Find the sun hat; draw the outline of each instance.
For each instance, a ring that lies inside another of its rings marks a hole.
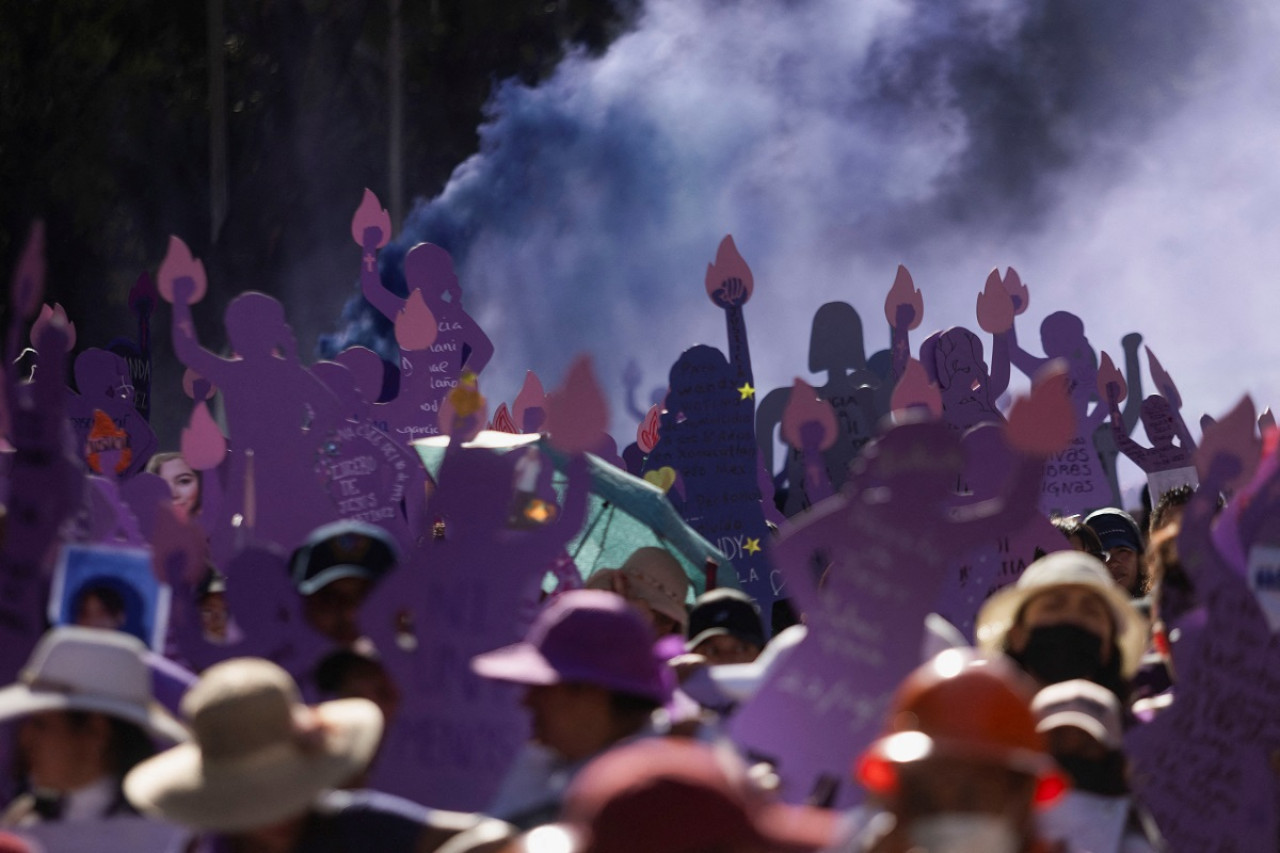
[[[1082,679],[1074,679],[1046,686],[1035,695],[1031,708],[1038,720],[1037,730],[1044,733],[1056,728],[1069,726],[1083,730],[1100,743],[1112,750],[1121,749],[1123,734],[1120,703],[1112,691],[1093,682]]]
[[[235,832],[268,826],[306,812],[320,794],[345,782],[368,765],[380,740],[383,718],[375,703],[359,698],[335,700],[312,707],[303,705],[293,678],[276,664],[258,658],[237,658],[210,667],[183,700],[183,709],[194,735],[194,742],[179,745],[136,766],[124,779],[127,799],[144,814],[204,831]]]
[[[738,590],[730,588],[719,588],[705,593],[697,599],[693,607],[689,612],[687,633],[690,637],[685,647],[691,652],[711,637],[728,635],[761,648],[765,646],[764,629],[758,608],[748,595]]]
[[[525,685],[549,685],[563,683],[591,684],[665,704],[671,697],[673,675],[654,650],[652,631],[635,610],[617,595],[598,590],[573,590],[554,598],[538,615],[523,641],[472,657],[472,669],[482,677]]]
[[[16,682],[0,690],[0,721],[50,710],[73,710],[103,713],[138,725],[167,741],[178,742],[187,740],[189,735],[185,727],[154,700],[152,690],[152,675],[144,657],[148,648],[137,638],[119,631],[72,626],[53,628],[42,636]]]
[[[1131,676],[1140,664],[1147,640],[1147,622],[1133,606],[1128,596],[1114,581],[1103,563],[1090,555],[1067,549],[1044,556],[1029,565],[1015,584],[1002,589],[989,598],[979,611],[975,624],[975,632],[979,647],[990,653],[1003,651],[1005,637],[1030,599],[1054,587],[1069,586],[1084,586],[1096,593],[1107,605],[1112,615],[1116,640],[1121,656],[1121,671],[1125,677]]]
[[[597,569],[587,580],[586,587],[594,589],[612,589],[613,578],[620,575],[626,579],[628,595],[642,600],[654,610],[669,617],[679,625],[682,634],[686,632],[689,617],[686,605],[689,589],[689,581],[680,563],[662,547],[645,546],[635,550],[618,569],[608,568]]]
[[[398,559],[398,548],[394,537],[382,528],[365,522],[350,520],[339,520],[317,528],[310,533],[302,546],[295,550],[290,559],[291,574],[296,587],[302,595],[310,595],[332,582],[345,577],[361,577],[375,582],[396,566]]]
[[[650,738],[608,751],[582,769],[567,792],[561,816],[577,841],[575,853],[689,853],[714,849],[820,850],[832,844],[836,837],[837,815],[814,807],[794,806],[774,801],[750,779],[746,765],[729,749],[719,749],[691,740],[675,738]]]

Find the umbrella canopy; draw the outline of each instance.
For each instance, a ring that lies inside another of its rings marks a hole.
[[[584,580],[596,568],[619,568],[629,555],[640,547],[653,546],[664,548],[682,565],[695,597],[706,590],[705,564],[709,558],[717,564],[717,585],[738,588],[737,574],[727,557],[686,523],[659,488],[614,466],[591,454],[586,454],[590,478],[590,497],[583,526],[566,547]],[[568,480],[562,472],[568,459],[538,435],[520,435],[494,431],[483,431],[462,447],[487,449],[497,453],[509,453],[535,447],[556,467],[551,483],[562,500]],[[438,475],[449,440],[446,435],[415,441],[413,445],[433,479]]]

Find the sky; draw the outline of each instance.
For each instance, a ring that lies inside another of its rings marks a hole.
[[[646,399],[683,349],[700,342],[724,347],[723,316],[707,299],[702,279],[722,237],[730,233],[755,275],[755,292],[746,310],[757,387],[764,391],[806,377],[809,328],[814,311],[828,300],[848,301],[863,317],[868,353],[888,345],[882,305],[899,263],[906,265],[924,296],[924,319],[912,347],[934,330],[961,324],[977,331],[974,302],[991,268],[1014,266],[1031,289],[1030,307],[1018,320],[1019,340],[1038,354],[1038,323],[1053,310],[1077,312],[1095,349],[1119,358],[1121,337],[1138,330],[1179,386],[1193,433],[1202,412],[1222,414],[1246,392],[1262,407],[1280,401],[1275,282],[1280,243],[1280,52],[1280,10],[1266,0],[859,0],[647,0],[634,28],[600,56],[570,55],[551,78],[533,87],[508,82],[495,88],[475,156],[460,164],[439,197],[419,200],[398,240],[439,242],[454,254],[467,308],[494,340],[497,355],[480,380],[493,405],[514,397],[527,368],[553,387],[576,352],[590,352],[615,401],[614,434],[629,442],[633,423],[623,410],[620,375],[629,359],[640,365]]]

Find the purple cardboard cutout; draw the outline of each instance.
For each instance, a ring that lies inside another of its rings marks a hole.
[[[813,388],[798,377],[793,386],[782,420],[782,434],[788,444],[802,455],[805,467],[804,486],[806,495],[813,501],[820,501],[834,494],[822,454],[834,445],[838,437],[835,414],[831,405],[817,396]]]
[[[764,517],[757,475],[759,456],[754,430],[754,387],[743,307],[753,290],[752,274],[729,237],[725,238],[718,249],[716,263],[707,267],[706,288],[712,302],[725,312],[730,358],[711,346],[699,345],[686,350],[671,368],[669,390],[657,442],[644,464],[645,480],[653,474],[683,518],[701,535],[722,551],[738,570],[739,586],[759,603],[766,628],[770,625],[773,602],[782,596],[783,577],[773,569],[767,550],[770,534]]]
[[[1193,461],[1195,444],[1181,415],[1181,398],[1171,380],[1148,347],[1147,352],[1152,374],[1161,393],[1148,396],[1141,404],[1140,414],[1151,448],[1144,447],[1128,435],[1119,405],[1128,392],[1126,384],[1104,351],[1097,381],[1099,394],[1108,401],[1111,430],[1115,446],[1147,474],[1151,501],[1153,505],[1169,490],[1184,485],[1197,486],[1198,480]]]
[[[143,415],[135,408],[133,380],[128,362],[124,357],[103,349],[88,348],[75,359],[75,381],[80,393],[69,395],[66,405],[75,434],[77,448],[85,448],[86,462],[94,472],[126,479],[142,471],[157,445],[156,437]],[[125,446],[129,451],[130,459],[123,468],[112,473],[110,469],[96,465],[89,449],[95,411],[105,412],[124,435]]]
[[[1055,513],[1066,515],[1084,513],[1100,507],[1118,505],[1121,499],[1112,489],[1094,444],[1093,435],[1108,415],[1106,404],[1090,405],[1097,400],[1097,360],[1094,350],[1085,336],[1083,322],[1074,314],[1061,311],[1048,315],[1041,324],[1041,338],[1046,356],[1042,358],[1027,353],[1014,339],[1010,341],[1011,362],[1028,376],[1032,376],[1051,359],[1062,358],[1067,364],[1077,432],[1068,446],[1047,461],[1040,504],[1041,511],[1047,515]]]
[[[1244,466],[1229,452],[1216,452],[1211,460],[1201,462],[1202,483],[1184,511],[1178,554],[1202,606],[1179,621],[1172,650],[1176,698],[1166,711],[1126,735],[1125,746],[1130,759],[1135,795],[1148,807],[1173,851],[1234,850],[1273,850],[1279,830],[1280,783],[1272,765],[1280,748],[1280,645],[1245,582],[1217,552],[1211,533],[1217,495]]]
[[[1026,566],[1042,555],[1070,548],[1064,536],[1038,511],[1017,529],[1004,531],[992,541],[982,543],[959,558],[951,561],[947,569],[935,611],[949,621],[972,643],[976,616],[986,599],[1002,588],[1017,581]],[[965,469],[959,491],[961,495],[951,505],[960,507],[997,497],[1018,462],[1005,441],[1003,429],[997,423],[982,423],[965,432],[961,438],[965,459]]]
[[[232,300],[225,314],[227,333],[237,357],[223,358],[202,348],[197,341],[189,302],[195,286],[190,276],[168,278],[159,276],[162,293],[167,286],[174,297],[172,327],[174,349],[181,362],[220,389],[224,402],[228,431],[233,444],[220,519],[204,519],[214,526],[215,552],[223,559],[233,550],[230,517],[241,514],[251,535],[292,548],[312,529],[336,516],[322,489],[299,487],[315,483],[315,468],[328,427],[345,419],[337,398],[299,362],[294,338],[279,302],[263,293],[247,292]]]
[[[866,450],[843,492],[815,507],[777,540],[773,551],[807,619],[810,633],[730,722],[730,735],[748,754],[775,762],[782,783],[781,796],[792,803],[816,797],[837,808],[855,804],[862,794],[847,781],[854,758],[879,732],[891,695],[902,678],[918,664],[924,618],[932,607],[950,556],[1021,526],[1034,510],[1046,453],[1066,439],[1061,422],[1071,421],[1060,376],[1033,386],[1032,398],[1014,407],[1006,430],[1022,452],[1011,483],[1001,499],[976,503],[952,514],[948,508],[964,461],[958,437],[948,426],[936,421],[918,421],[894,427]]]
[[[399,714],[390,725],[370,782],[374,787],[446,808],[477,810],[486,806],[525,739],[527,725],[514,688],[481,679],[470,670],[470,657],[519,639],[532,617],[545,574],[584,521],[589,478],[584,457],[576,455],[568,467],[568,493],[554,521],[540,526],[511,525],[515,496],[516,467],[524,454],[499,455],[482,449],[463,447],[460,438],[484,423],[482,398],[464,386],[453,392],[451,409],[459,412],[429,506],[430,517],[440,522],[436,536],[424,546],[413,564],[406,564],[383,580],[364,605],[362,621],[402,693]]]
[[[375,196],[368,190],[352,221],[352,231],[362,248],[361,281],[362,293],[374,308],[396,324],[396,335],[400,348],[400,391],[387,406],[388,433],[404,442],[440,433],[438,414],[442,400],[457,384],[463,367],[478,375],[492,358],[493,344],[461,305],[461,293],[449,253],[431,243],[422,243],[407,252],[402,265],[410,297],[403,299],[385,288],[377,272],[376,251],[388,241],[388,222]]]
[[[838,490],[848,477],[849,467],[860,449],[874,435],[876,423],[889,411],[889,399],[895,381],[888,381],[869,366],[864,350],[862,321],[855,309],[845,302],[830,302],[820,307],[814,315],[810,340],[809,369],[812,373],[826,372],[826,381],[815,389],[819,397],[829,402],[835,411],[839,430],[836,442],[823,454],[831,487]],[[769,392],[760,403],[756,417],[757,437],[764,465],[771,474],[776,470],[774,458],[774,431],[780,425],[792,388],[779,388]],[[789,517],[814,503],[803,493],[804,461],[801,453],[789,452],[778,481],[789,484],[783,509]],[[894,326],[891,330],[894,339],[907,332]]]

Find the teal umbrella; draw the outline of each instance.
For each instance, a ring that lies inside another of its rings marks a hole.
[[[587,454],[590,477],[590,495],[583,527],[568,544],[567,551],[584,579],[598,568],[618,568],[636,548],[647,546],[662,547],[681,563],[695,596],[706,590],[705,568],[708,558],[717,564],[717,585],[738,588],[736,571],[726,556],[687,524],[667,499],[663,491],[648,481],[634,476],[591,454]],[[496,453],[509,453],[536,446],[555,467],[551,483],[562,500],[568,483],[563,471],[568,458],[538,435],[516,435],[493,431],[483,431],[463,447],[487,449]],[[448,443],[447,436],[414,441],[414,446],[431,476],[437,477]]]

